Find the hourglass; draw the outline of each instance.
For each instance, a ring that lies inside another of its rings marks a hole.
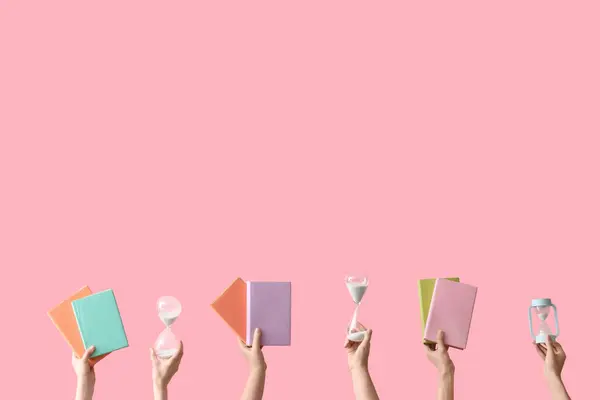
[[[347,339],[353,342],[361,342],[364,338],[366,332],[366,328],[358,322],[358,317],[359,307],[361,303],[368,286],[368,277],[352,276],[348,276],[346,279],[346,285],[350,293],[355,304],[355,307],[352,319],[348,328],[347,335]]]
[[[532,338],[534,339],[536,343],[545,343],[548,336],[550,336],[553,340],[557,338],[559,334],[559,327],[556,307],[549,298],[543,298],[541,299],[536,299],[532,300],[529,310],[530,333]],[[533,320],[532,316],[532,312],[533,310],[538,318]],[[548,321],[553,321],[553,329],[548,323]]]
[[[163,296],[158,299],[157,304],[157,309],[159,317],[166,327],[159,335],[155,343],[154,348],[157,356],[161,358],[169,358],[173,356],[179,347],[179,341],[172,331],[171,327],[179,316],[182,310],[182,307],[179,301],[175,298],[171,296]]]

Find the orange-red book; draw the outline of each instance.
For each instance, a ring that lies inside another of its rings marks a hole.
[[[88,286],[84,286],[84,287],[52,309],[48,311],[48,315],[58,330],[65,339],[77,357],[81,357],[85,351],[83,343],[71,304],[72,301],[86,297],[92,294],[92,292]],[[90,364],[92,366],[109,354],[105,354],[100,356],[90,359]]]
[[[241,278],[237,278],[211,305],[214,310],[218,313],[221,318],[225,321],[241,340],[245,341],[246,335],[246,319],[247,311],[246,307],[247,295],[247,290],[246,283]]]

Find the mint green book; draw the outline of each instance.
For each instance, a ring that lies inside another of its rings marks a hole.
[[[71,303],[85,349],[93,345],[97,347],[91,357],[95,357],[128,347],[128,340],[125,332],[124,327],[113,290],[109,289],[74,301]]]
[[[420,309],[421,313],[422,329],[424,333],[425,327],[428,317],[431,303],[436,281],[437,277],[432,279],[423,279],[419,280],[419,289]],[[453,277],[451,278],[444,278],[446,279],[457,282],[461,280],[457,277]]]

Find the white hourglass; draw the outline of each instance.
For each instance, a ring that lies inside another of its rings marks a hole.
[[[368,278],[364,276],[348,276],[345,280],[348,289],[355,304],[355,307],[352,319],[348,327],[347,334],[347,340],[354,342],[361,342],[364,338],[367,329],[358,321],[358,316],[359,308],[368,286]]]
[[[181,313],[182,309],[181,303],[175,298],[171,296],[163,296],[158,299],[157,304],[157,309],[159,317],[166,327],[159,335],[155,343],[154,348],[157,356],[161,358],[170,358],[175,354],[179,347],[179,340],[172,331],[171,327]]]

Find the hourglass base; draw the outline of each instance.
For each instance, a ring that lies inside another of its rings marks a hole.
[[[546,343],[546,340],[549,335],[553,341],[556,340],[556,335],[538,334],[535,338],[536,345],[537,344]]]

